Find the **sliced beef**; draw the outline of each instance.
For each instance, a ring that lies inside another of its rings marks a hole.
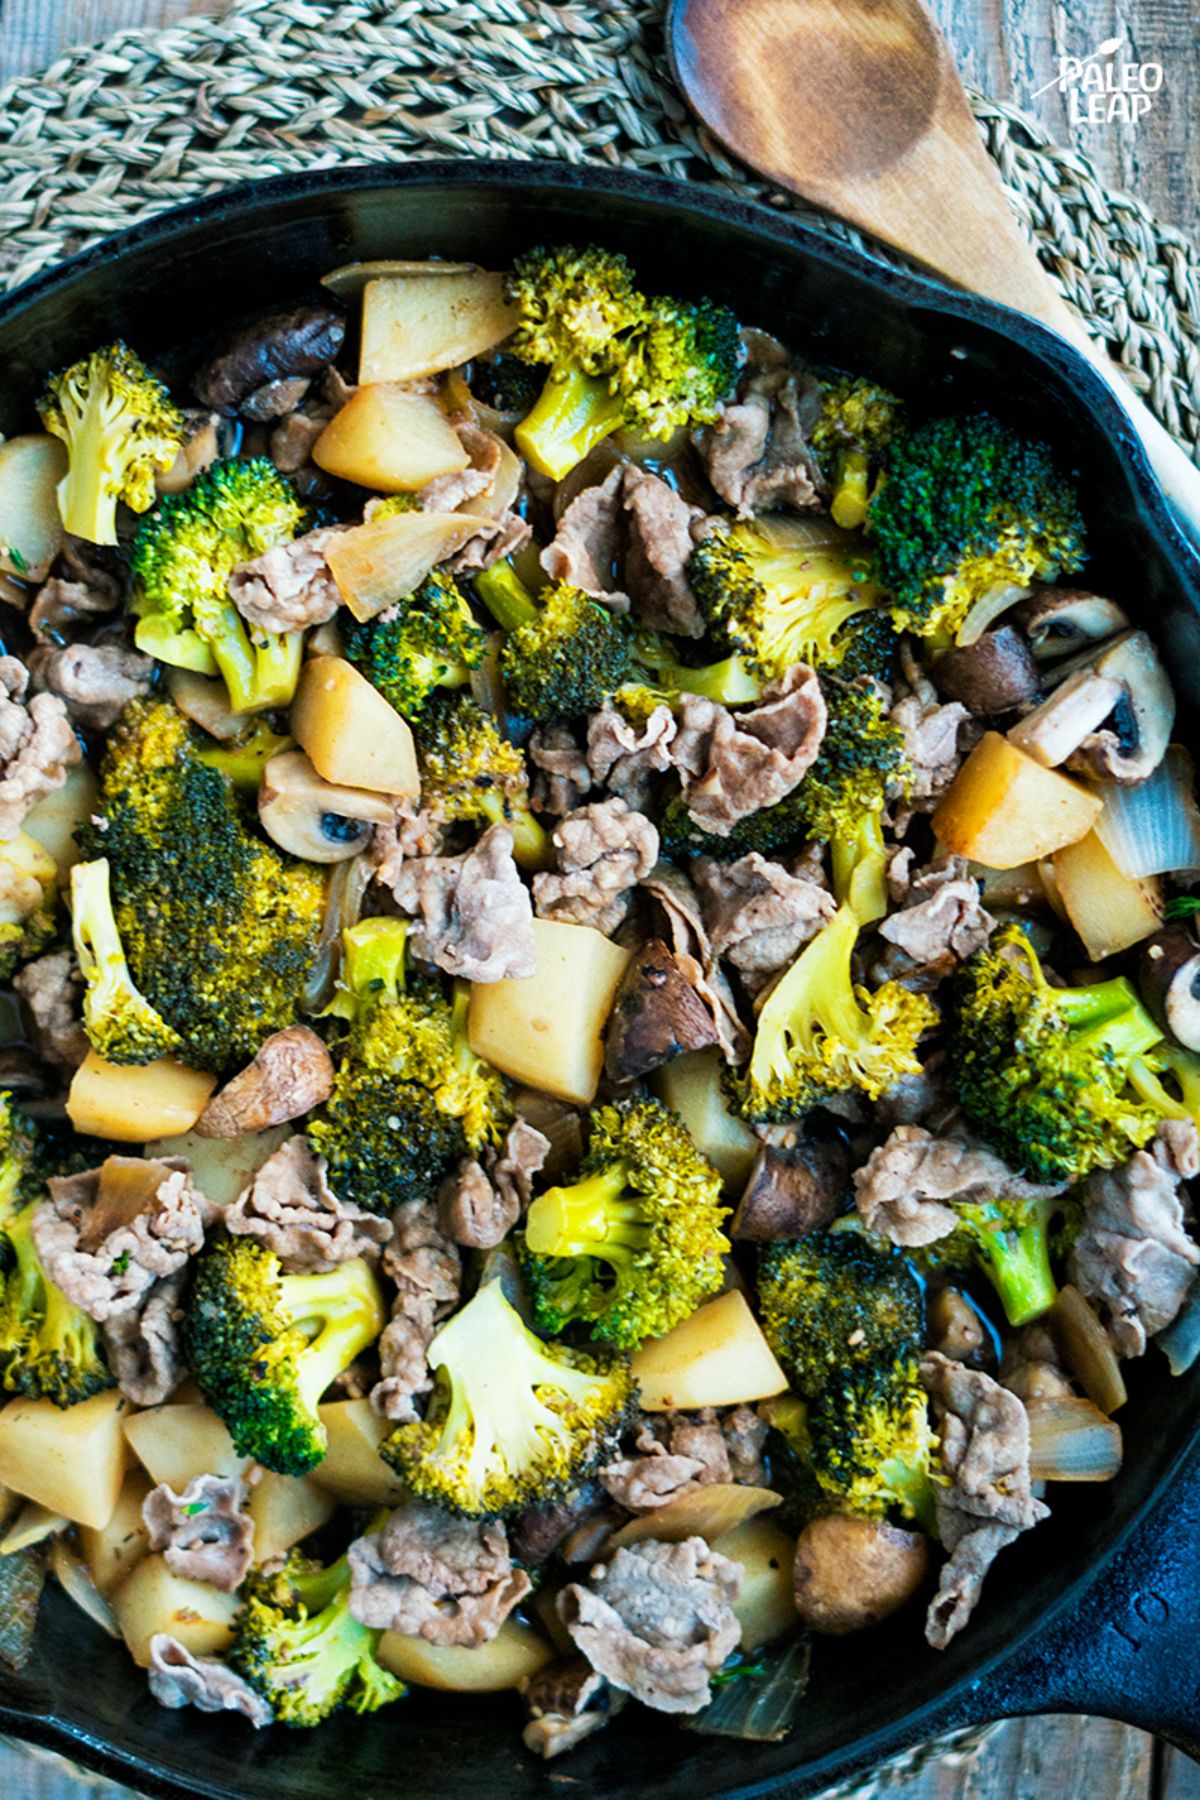
[[[345,333],[345,320],[339,312],[318,303],[268,314],[228,335],[212,352],[193,379],[193,390],[201,404],[227,416],[238,414],[258,422],[285,415],[298,405],[305,391],[296,378],[309,378],[333,362],[341,349]]]
[[[484,494],[493,486],[500,466],[503,449],[501,441],[495,434],[463,421],[456,426],[456,434],[470,459],[468,467],[436,478],[421,488],[418,497],[422,510],[436,512],[451,512],[462,509],[470,511],[470,502]]]
[[[622,496],[625,464],[616,464],[602,482],[582,489],[562,514],[555,537],[541,552],[540,562],[549,579],[566,583],[603,602],[614,612],[623,613],[629,610],[629,596],[619,586],[624,543]]]
[[[907,813],[932,811],[932,803],[950,785],[971,743],[978,737],[981,728],[973,724],[967,708],[956,700],[943,705],[933,684],[924,673],[907,644],[900,653],[906,691],[892,705],[889,718],[901,729],[912,772],[905,802]]]
[[[966,859],[952,855],[941,858],[912,878],[906,906],[890,915],[879,924],[879,936],[901,953],[889,963],[887,972],[903,980],[913,971],[929,985],[952,973],[958,963],[970,957],[986,943],[996,922],[983,906],[978,881],[970,874]]]
[[[431,1390],[432,1381],[425,1354],[440,1322],[457,1308],[460,1295],[461,1267],[458,1250],[441,1230],[433,1203],[412,1200],[397,1208],[392,1219],[393,1236],[383,1255],[383,1269],[397,1287],[390,1320],[377,1343],[381,1377],[370,1392],[371,1407],[380,1416],[396,1422],[410,1422],[417,1416],[413,1399]]]
[[[703,923],[699,897],[686,874],[668,862],[659,862],[640,884],[661,909],[672,954],[689,984],[698,993],[712,1014],[718,1042],[727,1061],[736,1063],[745,1060],[749,1047],[749,1036],[740,1019],[730,984],[714,953]]]
[[[29,626],[37,643],[60,645],[66,642],[76,626],[117,610],[122,600],[125,582],[119,550],[93,545],[67,534],[51,576],[42,584],[29,612]]]
[[[30,655],[29,666],[33,690],[54,695],[62,701],[72,722],[83,729],[104,730],[111,726],[131,700],[148,692],[154,671],[153,659],[119,643],[78,644],[63,647],[37,646]]]
[[[293,1025],[271,1035],[261,1046],[250,1064],[233,1077],[208,1103],[195,1127],[202,1136],[230,1139],[256,1133],[302,1117],[329,1097],[333,1086],[333,1064],[325,1044],[309,1026]]]
[[[714,952],[737,967],[744,976],[763,977],[791,962],[797,953],[835,913],[835,899],[821,883],[794,873],[754,852],[729,863],[702,856],[693,866],[692,875],[701,897],[705,922]]]
[[[50,1279],[91,1318],[101,1323],[134,1307],[156,1281],[176,1273],[203,1248],[205,1231],[216,1215],[210,1203],[194,1185],[188,1163],[177,1158],[150,1160],[112,1157],[100,1168],[69,1177],[51,1177],[47,1184],[50,1197],[36,1206],[31,1227],[35,1247]],[[104,1183],[116,1164],[132,1178],[125,1191],[135,1191],[137,1210],[106,1209]]]
[[[382,1531],[359,1539],[348,1550],[352,1584],[349,1604],[352,1615],[366,1626],[420,1636],[435,1644],[475,1647],[492,1640],[511,1611],[532,1590],[528,1574],[512,1567],[504,1526],[497,1521],[477,1521],[452,1517],[434,1505],[413,1499],[393,1511]]]
[[[194,1478],[179,1495],[166,1483],[155,1486],[143,1503],[142,1516],[149,1535],[149,1550],[162,1553],[168,1568],[181,1578],[206,1583],[228,1593],[236,1592],[244,1580],[253,1561],[254,1522],[245,1510],[246,1488],[240,1477],[205,1475]]]
[[[392,1236],[391,1223],[335,1196],[328,1186],[325,1159],[314,1155],[302,1133],[289,1138],[260,1166],[247,1188],[224,1212],[221,1220],[230,1234],[253,1237],[278,1258],[287,1274],[327,1272],[358,1257],[376,1257]]]
[[[501,1243],[518,1221],[530,1201],[533,1177],[541,1170],[551,1147],[550,1140],[520,1117],[508,1130],[503,1147],[485,1152],[484,1161],[468,1160],[442,1184],[438,1198],[440,1228],[451,1241],[465,1248],[490,1249]]]
[[[473,848],[460,856],[435,856],[403,859],[389,883],[400,911],[420,920],[420,929],[412,935],[413,953],[450,974],[476,983],[532,977],[536,961],[530,897],[513,860],[513,837],[506,825],[490,825]]]
[[[247,623],[259,630],[287,633],[326,623],[336,615],[342,600],[324,552],[343,527],[330,526],[319,528],[285,544],[277,545],[234,568],[226,584],[229,598]]]
[[[629,722],[610,698],[588,720],[586,765],[591,782],[619,798],[635,810],[649,811],[654,777],[671,767],[670,747],[676,733],[675,718],[669,706],[656,706],[640,725]]]
[[[733,399],[726,401],[716,422],[697,431],[694,439],[714,491],[744,517],[786,506],[803,512],[818,509],[826,489],[808,439],[822,407],[821,384],[805,370],[791,364],[782,346],[767,334],[750,331],[743,333],[748,358]]]
[[[270,1725],[274,1716],[269,1704],[224,1662],[217,1658],[197,1657],[168,1634],[158,1633],[150,1639],[148,1680],[151,1694],[164,1707],[174,1710],[190,1705],[209,1713],[231,1711],[240,1713],[257,1729]]]
[[[527,756],[533,770],[530,786],[530,804],[534,811],[561,817],[574,810],[585,800],[593,784],[587,758],[566,720],[553,720],[534,729],[527,750]]]
[[[446,566],[455,573],[486,569],[524,546],[531,534],[531,526],[517,509],[522,477],[515,470],[500,494],[499,487],[506,482],[505,465],[514,466],[513,454],[496,434],[463,419],[454,428],[471,461],[467,469],[434,479],[419,492],[422,509],[483,514],[480,526],[470,539],[447,559]],[[500,504],[511,495],[508,506]]]
[[[736,822],[788,796],[797,786],[818,755],[825,732],[827,711],[817,674],[805,664],[796,664],[767,686],[757,706],[734,713],[704,697],[685,693],[679,701],[677,732],[671,746],[671,763],[680,773],[690,816],[701,828],[726,837]]]
[[[76,1069],[88,1053],[89,1045],[81,1020],[83,986],[72,951],[59,951],[32,961],[14,975],[12,985],[26,1007],[31,1044],[38,1057],[52,1067],[68,1071]]]
[[[183,1300],[188,1271],[183,1270],[155,1282],[134,1307],[111,1316],[100,1328],[108,1364],[121,1393],[137,1405],[147,1408],[165,1403],[188,1375],[182,1343]]]
[[[558,863],[557,871],[537,873],[532,883],[538,916],[572,924],[589,925],[611,936],[627,915],[635,885],[652,870],[658,856],[658,832],[644,814],[632,810],[617,798],[581,807],[559,822],[552,835]]]
[[[38,693],[27,699],[30,672],[17,657],[0,655],[0,841],[16,837],[30,808],[46,795],[57,790],[67,779],[67,771],[81,760],[82,749],[72,727],[64,700],[52,693]]]
[[[917,1247],[938,1241],[954,1231],[959,1221],[952,1202],[967,1203],[1009,1197],[1023,1199],[1049,1197],[1062,1192],[1066,1183],[1037,1184],[1009,1168],[991,1149],[967,1137],[936,1136],[917,1124],[896,1126],[884,1143],[875,1149],[853,1176],[858,1210],[868,1229],[906,1247]]]
[[[702,510],[688,504],[665,480],[647,470],[631,463],[624,470],[621,490],[626,522],[624,584],[631,597],[634,615],[651,628],[694,639],[703,636],[707,625],[685,570],[694,545],[694,530],[704,522]]]

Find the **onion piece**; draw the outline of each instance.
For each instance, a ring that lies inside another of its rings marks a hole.
[[[957,631],[955,641],[958,647],[967,647],[977,642],[994,620],[1033,592],[1032,588],[1008,583],[995,583],[974,603]]]
[[[778,513],[754,518],[752,525],[753,532],[774,548],[781,550],[800,550],[822,547],[836,548],[851,553],[863,553],[864,544],[861,534],[841,528],[832,519],[824,517],[787,517]]]
[[[1025,1403],[1030,1432],[1030,1473],[1033,1480],[1103,1482],[1114,1478],[1121,1465],[1123,1450],[1120,1426],[1106,1417],[1090,1399],[1078,1398],[1033,1399]]]
[[[685,1728],[702,1734],[732,1737],[755,1742],[781,1742],[798,1722],[799,1709],[808,1685],[811,1648],[808,1636],[793,1638],[786,1646],[762,1655],[753,1655],[742,1664],[724,1672],[710,1705],[683,1721]]]
[[[28,1501],[21,1508],[15,1518],[0,1537],[0,1556],[6,1556],[42,1543],[48,1538],[68,1529],[70,1522],[65,1516],[55,1514],[36,1502]]]
[[[711,1543],[758,1513],[776,1508],[782,1504],[782,1496],[766,1489],[731,1483],[708,1483],[686,1490],[663,1506],[632,1520],[613,1534],[609,1544],[613,1550],[649,1539],[665,1542],[681,1542],[692,1536],[701,1536]]]
[[[1067,1370],[1083,1388],[1089,1399],[1108,1416],[1125,1404],[1127,1392],[1120,1366],[1109,1337],[1089,1303],[1075,1286],[1067,1285],[1062,1288],[1047,1321],[1063,1355]]]
[[[1194,765],[1188,752],[1180,745],[1170,745],[1160,766],[1144,781],[1133,785],[1103,784],[1104,807],[1093,828],[1119,870],[1132,879],[1167,873],[1200,871],[1200,811],[1194,793]]]
[[[111,1637],[118,1638],[122,1636],[115,1614],[108,1602],[100,1593],[89,1570],[63,1538],[57,1537],[51,1547],[49,1558],[49,1567],[66,1593],[87,1616]]]
[[[334,866],[327,886],[325,906],[317,953],[304,990],[301,1009],[309,1014],[319,1012],[332,997],[335,972],[342,932],[358,921],[363,898],[372,876],[364,855],[360,854]]]
[[[375,279],[438,274],[464,274],[473,272],[480,266],[472,263],[383,259],[372,261],[356,262],[340,266],[321,277],[321,282],[339,301],[348,302],[360,296],[367,283]]]
[[[1184,1306],[1173,1322],[1158,1335],[1156,1341],[1166,1355],[1171,1374],[1177,1377],[1190,1370],[1200,1356],[1200,1283],[1193,1287]]]

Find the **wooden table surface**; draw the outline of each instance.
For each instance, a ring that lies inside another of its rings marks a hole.
[[[932,9],[949,37],[967,80],[997,98],[1014,100],[1037,116],[1060,142],[1072,142],[1090,156],[1106,181],[1134,192],[1164,219],[1200,238],[1200,159],[1194,135],[1200,120],[1200,0],[931,0]],[[1200,1800],[1200,1767],[1140,1732],[1097,1719],[1050,1718],[1006,1724],[971,1759],[950,1758],[906,1779],[891,1790],[909,1800]],[[126,26],[158,27],[195,14],[220,14],[229,0],[0,0],[0,79],[39,68],[67,46],[94,41]],[[1053,85],[1060,56],[1084,56],[1118,33],[1123,38],[1122,60],[1161,63],[1164,80],[1152,110],[1139,124],[1071,124],[1067,97]],[[56,1765],[0,1743],[0,1800],[83,1800],[93,1789]]]

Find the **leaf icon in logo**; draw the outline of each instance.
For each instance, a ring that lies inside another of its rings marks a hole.
[[[1123,42],[1123,34],[1118,34],[1102,42],[1094,54],[1098,56],[1111,55],[1119,49]]]

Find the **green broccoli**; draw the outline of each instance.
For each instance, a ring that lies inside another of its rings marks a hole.
[[[9,1218],[40,1193],[42,1177],[42,1149],[39,1129],[17,1106],[11,1094],[0,1090],[0,1231]]]
[[[920,1071],[917,1042],[940,1018],[932,999],[889,980],[872,993],[854,982],[851,962],[861,923],[852,905],[843,903],[829,922],[808,943],[769,994],[760,1011],[750,1059],[744,1071],[727,1079],[731,1097],[746,1118],[758,1121],[790,1119],[836,1094],[856,1089],[875,1101],[904,1075]]]
[[[548,370],[544,364],[525,361],[510,353],[498,353],[491,357],[477,360],[472,366],[469,386],[473,398],[482,405],[508,415],[523,416],[532,408],[547,378]]]
[[[584,1354],[542,1341],[529,1329],[504,1294],[501,1281],[490,1281],[435,1335],[427,1354],[436,1378],[435,1395],[424,1421],[400,1425],[379,1447],[411,1492],[467,1517],[502,1516],[570,1491],[593,1468],[612,1456],[631,1415],[636,1392],[627,1359],[610,1352]]]
[[[366,1262],[358,1258],[323,1274],[283,1275],[278,1258],[251,1237],[213,1239],[195,1264],[194,1284],[184,1328],[188,1364],[206,1399],[225,1423],[237,1451],[278,1474],[300,1476],[317,1466],[326,1454],[327,1435],[316,1409],[331,1383],[379,1336],[387,1315],[378,1281]]]
[[[514,859],[524,868],[538,871],[552,865],[553,855],[545,830],[529,808],[528,775],[523,751],[503,737],[494,718],[467,695],[454,694],[441,696],[429,705],[417,731],[417,744],[421,762],[422,807],[441,822],[463,821],[507,824],[514,838]]]
[[[834,892],[839,901],[850,901],[862,926],[884,916],[887,910],[886,855],[882,833],[882,814],[890,796],[904,791],[912,775],[903,732],[888,716],[885,690],[865,676],[848,683],[827,675],[821,682],[827,706],[827,723],[819,754],[795,791],[796,807],[810,840],[831,845]]]
[[[270,1706],[276,1721],[294,1727],[313,1727],[344,1708],[364,1715],[404,1696],[406,1685],[380,1665],[377,1653],[382,1632],[361,1625],[348,1610],[352,1579],[345,1554],[327,1568],[292,1550],[281,1569],[269,1575],[253,1570],[244,1590],[244,1604],[236,1620],[234,1641],[228,1653],[229,1664]]]
[[[1080,568],[1084,560],[1084,529],[1075,491],[1056,471],[1047,447],[1025,441],[987,414],[936,419],[896,439],[889,448],[885,478],[870,502],[867,523],[883,583],[892,596],[892,610],[899,626],[924,636],[954,634],[977,601],[999,586],[1025,587]]]
[[[633,632],[633,677],[616,691],[615,700],[622,712],[633,722],[644,722],[658,706],[665,705],[676,711],[682,694],[701,695],[729,708],[760,701],[764,684],[739,653],[707,665],[693,665],[680,661],[668,640],[653,630],[644,627]]]
[[[838,376],[824,383],[822,409],[811,434],[811,443],[833,489],[830,511],[835,523],[846,529],[860,528],[866,518],[873,470],[877,472],[880,456],[901,429],[902,404],[892,393],[877,384],[858,377]]]
[[[503,1077],[471,1052],[466,1038],[467,983],[456,983],[453,1002],[446,1001],[439,982],[425,978],[408,981],[405,970],[407,921],[373,917],[343,932],[343,960],[337,993],[328,1011],[350,1023],[347,1035],[334,1049],[336,1068],[332,1094],[307,1123],[312,1150],[328,1159],[330,1183],[341,1198],[382,1214],[406,1199],[430,1198],[456,1161],[500,1139],[511,1116]]]
[[[300,673],[303,632],[279,633],[248,627],[227,594],[227,581],[236,566],[294,539],[305,527],[307,513],[288,482],[267,458],[219,461],[196,477],[184,492],[166,497],[137,533],[132,556],[137,648],[169,664],[224,678],[233,710],[246,713],[289,704]]]
[[[846,626],[854,617],[880,605],[883,597],[866,561],[835,542],[813,542],[809,534],[799,536],[785,523],[763,520],[713,530],[693,549],[687,565],[688,578],[706,616],[715,639],[731,651],[739,651],[755,670],[770,680],[801,661],[830,669],[838,664],[847,646]]]
[[[350,624],[343,635],[344,654],[412,725],[419,722],[432,695],[441,689],[463,687],[487,654],[487,636],[476,621],[452,574],[436,568],[414,592],[375,618]]]
[[[556,715],[579,717],[594,711],[630,677],[633,659],[633,636],[625,624],[594,599],[566,583],[552,584],[534,601],[508,562],[500,562],[475,578],[476,593],[507,634],[500,656],[501,671],[513,706],[536,721]]]
[[[879,1518],[893,1509],[931,1533],[936,1528],[932,1460],[937,1441],[930,1425],[927,1400],[915,1356],[885,1368],[838,1373],[809,1404],[807,1416],[811,1463],[818,1482],[839,1511]]]
[[[685,863],[692,856],[705,855],[722,861],[736,859],[755,851],[773,861],[800,849],[807,841],[809,829],[796,791],[782,800],[735,823],[727,836],[708,832],[691,818],[686,797],[682,794],[673,795],[665,804],[659,822],[660,843],[663,855]]]
[[[58,880],[56,862],[36,839],[22,829],[12,838],[0,843],[0,982],[9,983],[18,967],[50,950],[58,934]]]
[[[1010,1326],[1019,1327],[1045,1314],[1055,1302],[1058,1290],[1053,1266],[1079,1231],[1080,1209],[1069,1197],[1019,1198],[1011,1196],[972,1203],[952,1202],[959,1223],[950,1235],[909,1253],[916,1266],[928,1272],[979,1269],[994,1287]]]
[[[555,1336],[574,1323],[585,1327],[594,1338],[628,1349],[668,1331],[721,1286],[726,1251],[721,1176],[695,1146],[681,1120],[654,1099],[628,1099],[592,1109],[589,1147],[574,1184],[552,1188],[533,1199],[525,1220],[523,1252],[539,1326]]]
[[[1076,988],[1052,987],[1020,926],[1009,925],[994,933],[988,945],[959,968],[952,985],[948,1066],[963,1113],[977,1132],[1013,1166],[1042,1181],[1077,1180],[1094,1167],[1108,1168],[1123,1162],[1154,1135],[1162,1113],[1140,1098],[1131,1084],[1131,1066],[1159,1044],[1163,1035],[1124,977]]]
[[[103,1356],[95,1323],[47,1277],[33,1242],[31,1229],[34,1201],[6,1219],[0,1233],[0,1379],[7,1390],[32,1399],[48,1399],[63,1410],[114,1385]]]
[[[200,759],[197,735],[170,701],[146,697],[130,703],[109,735],[103,760],[97,822],[76,831],[86,858],[105,858],[110,866],[113,910],[133,981],[150,1005],[181,1036],[184,1061],[219,1072],[244,1065],[270,1034],[294,1022],[302,1008],[319,958],[326,905],[326,872],[284,856],[257,834],[249,806],[226,777]]]
[[[131,976],[113,909],[108,860],[77,862],[71,870],[72,935],[78,964],[87,986],[83,1006],[83,1022],[90,1044],[106,1061],[118,1064],[142,1064],[173,1054],[181,1048],[182,1038],[140,993]]]
[[[623,257],[595,248],[538,248],[518,258],[508,282],[508,297],[518,308],[518,322],[510,346],[522,361],[550,367],[542,392],[516,431],[516,445],[533,468],[557,481],[610,433],[625,424],[653,437],[667,437],[682,426],[711,420],[734,383],[740,351],[739,328],[729,311],[706,300],[694,303],[648,298],[637,289]]]
[[[95,351],[49,379],[38,407],[45,430],[67,444],[69,469],[58,486],[59,511],[67,532],[95,544],[116,545],[116,508],[119,500],[136,513],[143,513],[155,502],[155,475],[172,467],[184,439],[185,421],[168,392],[127,345],[119,341]]]

